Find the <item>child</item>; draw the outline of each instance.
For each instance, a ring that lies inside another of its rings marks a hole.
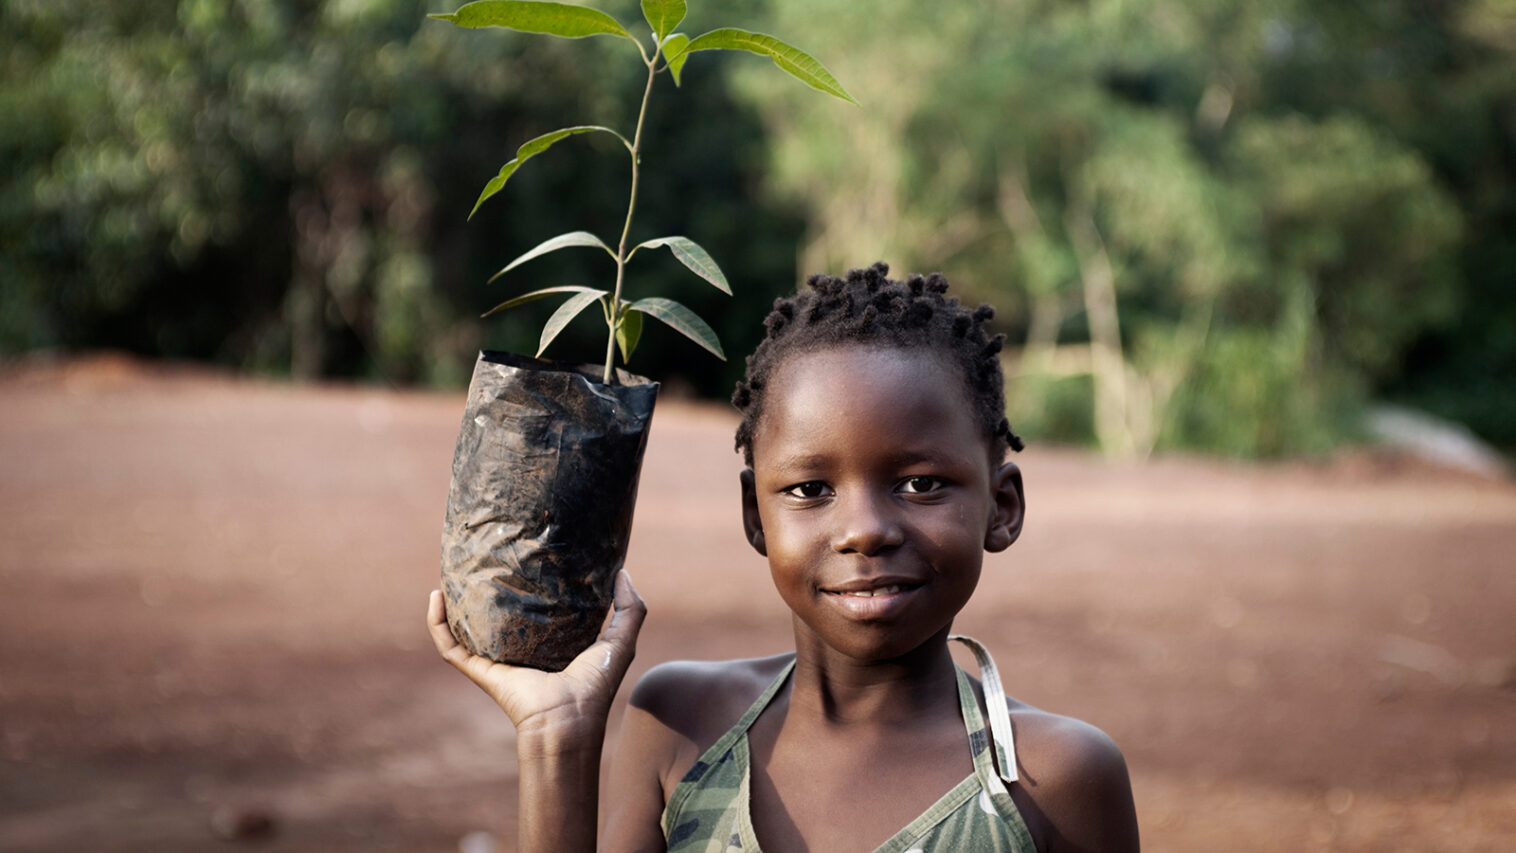
[[[942,276],[890,281],[883,263],[842,278],[815,276],[808,291],[778,302],[732,401],[744,414],[735,440],[748,466],[741,474],[742,520],[751,547],[767,557],[776,589],[792,611],[795,653],[755,660],[665,663],[650,670],[634,688],[612,765],[602,847],[609,850],[770,851],[1136,851],[1136,818],[1124,759],[1099,729],[1009,699],[984,648],[967,639],[980,664],[982,685],[960,671],[949,656],[950,626],[978,583],[984,553],[1009,548],[1021,531],[1024,503],[1020,473],[1004,452],[1022,447],[1003,416],[1002,336],[987,339],[980,325],[994,314],[987,305],[971,312],[947,296]],[[610,703],[629,664],[645,610],[624,573],[618,577],[612,618],[603,636],[561,674],[516,668],[469,656],[448,632],[440,593],[432,593],[428,623],[439,652],[496,699],[518,728],[521,851],[589,850],[595,848],[600,753]]]

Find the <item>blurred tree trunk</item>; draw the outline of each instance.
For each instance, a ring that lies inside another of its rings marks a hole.
[[[294,230],[294,260],[287,306],[290,340],[290,367],[292,376],[298,380],[307,381],[320,377],[324,362],[325,338],[325,288],[322,282],[325,272],[320,256],[321,241],[317,233],[317,221],[322,218],[315,192],[303,191],[291,197],[290,212]]]
[[[1027,193],[1025,167],[1000,165],[996,200],[998,214],[1011,233],[1013,244],[1019,248],[1046,239],[1046,231]],[[1063,301],[1054,282],[1037,281],[1027,287],[1030,319],[1023,357],[1035,361],[1050,361],[1064,316]]]
[[[1097,440],[1104,452],[1123,458],[1135,457],[1138,450],[1131,424],[1132,407],[1127,380],[1130,371],[1123,352],[1115,286],[1115,273],[1089,206],[1075,196],[1066,209],[1066,231],[1078,261],[1090,337],[1091,369],[1094,381],[1094,409]]]
[[[305,188],[291,194],[290,217],[294,231],[294,264],[289,304],[291,371],[294,378],[305,381],[321,377],[326,364],[329,312],[333,312],[356,334],[367,350],[370,336],[363,320],[362,295],[354,288],[367,262],[363,227],[366,179],[355,169],[344,165],[326,171],[318,180],[319,189]]]

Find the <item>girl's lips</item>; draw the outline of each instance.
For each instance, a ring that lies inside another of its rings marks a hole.
[[[905,589],[905,585],[898,584],[869,589],[849,590],[841,590],[831,591],[832,594],[861,597],[872,597],[878,595],[885,595],[900,592]]]
[[[825,598],[850,618],[862,621],[870,621],[884,619],[894,616],[907,605],[921,584],[894,583],[882,585],[859,586],[851,588],[830,589],[822,590]]]

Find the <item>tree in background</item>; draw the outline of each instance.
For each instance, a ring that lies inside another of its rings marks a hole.
[[[7,61],[5,97],[13,106],[5,147],[18,167],[4,188],[4,240],[19,266],[7,276],[7,345],[107,345],[174,356],[206,356],[259,366],[286,365],[297,377],[321,376],[341,358],[329,340],[344,331],[380,362],[414,361],[425,354],[387,333],[397,315],[413,315],[424,332],[436,333],[440,310],[428,288],[430,271],[421,247],[431,205],[411,143],[441,133],[425,104],[405,101],[420,72],[395,5],[246,2],[133,2],[109,3],[11,3],[3,14]]]
[[[1325,9],[1316,4],[1105,2],[1077,5],[999,0],[949,8],[880,1],[863,10],[840,0],[776,3],[776,28],[809,20],[818,32],[847,33],[847,56],[833,63],[865,104],[890,103],[839,121],[757,80],[743,81],[772,123],[787,125],[784,140],[830,139],[824,148],[781,145],[776,154],[785,186],[817,212],[803,255],[808,266],[843,267],[886,256],[898,265],[939,268],[993,298],[1023,342],[1011,368],[1012,419],[1032,435],[1091,438],[1113,455],[1142,455],[1160,446],[1196,447],[1240,455],[1314,451],[1354,434],[1358,407],[1369,394],[1405,382],[1407,350],[1468,323],[1488,276],[1512,278],[1512,230],[1490,230],[1486,220],[1512,200],[1509,127],[1472,149],[1446,142],[1496,118],[1510,105],[1516,78],[1487,76],[1510,67],[1508,51],[1470,45],[1467,7],[1388,4]],[[1494,169],[1495,183],[1470,194],[1456,174],[1469,161]],[[1506,260],[1492,269],[1471,270],[1468,259],[1489,253],[1492,244],[1506,246]],[[1509,319],[1512,297],[1484,301]]]
[[[584,168],[582,159],[544,157],[542,166],[512,184],[508,199],[466,224],[461,212],[521,142],[586,110],[614,122],[627,101],[615,87],[641,87],[636,70],[595,40],[568,48],[551,40],[459,39],[453,29],[424,17],[437,4],[415,0],[125,0],[101,5],[69,0],[16,0],[0,8],[0,107],[9,118],[0,129],[0,151],[9,166],[0,193],[0,245],[6,258],[0,295],[0,353],[43,347],[117,347],[144,354],[204,359],[307,378],[336,375],[461,384],[478,345],[532,350],[534,312],[483,324],[474,318],[509,294],[484,282],[499,264],[570,222],[619,222],[627,178],[622,167]],[[774,295],[792,288],[795,215],[755,202],[749,165],[763,161],[757,120],[727,96],[719,68],[690,75],[684,115],[657,112],[648,119],[682,156],[666,196],[643,199],[644,224],[689,232],[726,259],[738,297],[729,304],[674,287],[672,295],[708,317],[731,345],[749,348],[757,339],[754,321]],[[730,386],[732,368],[698,366],[684,376],[709,392]],[[582,260],[553,260],[540,265],[548,283],[575,283]],[[572,326],[563,349],[566,358],[598,359],[589,328],[576,349]],[[700,223],[669,223],[670,210],[697,209]],[[676,344],[647,349],[675,361],[688,355]],[[575,101],[588,91],[606,99],[587,108]],[[646,264],[640,281],[673,272]],[[632,367],[657,372],[668,364],[637,363]],[[539,211],[530,219],[512,215],[515,208]]]

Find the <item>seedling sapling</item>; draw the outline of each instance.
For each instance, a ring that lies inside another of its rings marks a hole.
[[[515,259],[490,278],[491,282],[531,259],[567,247],[598,247],[611,256],[617,266],[613,291],[580,286],[555,286],[532,291],[501,302],[483,316],[557,294],[572,294],[550,317],[540,335],[538,357],[570,321],[592,303],[599,303],[608,328],[603,383],[612,383],[615,352],[619,348],[623,362],[628,361],[640,339],[644,315],[658,319],[724,360],[719,340],[710,326],[684,305],[660,296],[627,301],[621,296],[626,266],[639,249],[668,248],[686,268],[730,296],[731,290],[724,274],[706,250],[685,236],[657,237],[627,248],[638,194],[644,120],[656,76],[667,71],[678,87],[683,68],[690,55],[703,50],[742,50],[771,58],[776,66],[815,89],[857,104],[822,64],[804,52],[773,37],[734,28],[718,28],[692,38],[676,31],[688,11],[686,0],[641,0],[641,9],[652,33],[646,46],[611,15],[591,8],[543,0],[480,0],[460,7],[456,12],[429,16],[468,28],[498,27],[570,38],[606,35],[624,38],[636,46],[647,71],[647,80],[631,141],[614,129],[597,125],[581,125],[552,131],[527,141],[485,186],[469,216],[503,187],[518,167],[563,139],[583,133],[608,133],[620,141],[631,156],[631,183],[623,229],[615,250],[591,232],[575,231],[552,237]]]

